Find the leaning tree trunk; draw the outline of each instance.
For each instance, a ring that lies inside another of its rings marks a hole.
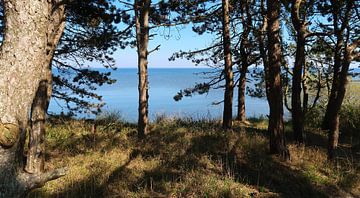
[[[280,71],[281,63],[280,30],[279,14],[280,14],[280,0],[267,0],[267,11],[268,25],[267,29],[268,43],[268,56],[269,76],[268,78],[270,87],[269,88],[269,105],[270,109],[269,122],[268,130],[270,135],[270,152],[273,154],[281,154],[285,158],[289,158],[289,152],[286,146],[285,139],[284,131],[283,112],[283,103]]]
[[[331,118],[333,118],[336,116],[336,112],[334,108],[332,107],[336,104],[337,91],[339,84],[339,76],[341,65],[341,53],[343,44],[342,31],[340,31],[341,30],[337,31],[337,37],[338,39],[335,47],[334,56],[334,63],[333,80],[332,82],[330,95],[325,113],[325,115],[322,124],[322,129],[325,130],[329,130],[331,127],[332,123]]]
[[[64,6],[61,6],[52,12],[52,14],[48,28],[48,39],[47,52],[45,66],[46,66],[45,71],[36,93],[31,109],[31,120],[30,124],[31,129],[29,133],[29,142],[28,147],[27,160],[25,170],[30,173],[39,173],[44,172],[45,158],[45,128],[46,114],[49,104],[51,98],[52,90],[52,61],[55,50],[58,43],[63,33],[65,26],[65,11]]]
[[[346,90],[346,89],[348,82],[347,76],[349,68],[351,61],[351,53],[348,46],[347,48],[346,46],[345,53],[345,57],[344,61],[342,65],[341,73],[339,75],[339,83],[337,89],[337,95],[333,103],[333,106],[331,106],[333,113],[328,119],[329,119],[328,145],[328,159],[332,160],[335,156],[335,151],[338,145],[339,133],[339,121],[340,115],[339,115],[342,103],[345,96]]]
[[[223,38],[224,56],[225,62],[225,66],[224,70],[225,78],[226,84],[225,82],[224,104],[223,119],[223,123],[222,125],[224,129],[231,129],[232,127],[232,111],[233,89],[234,85],[233,78],[232,64],[231,47],[230,29],[229,10],[229,1],[227,0],[222,0],[222,16]]]
[[[292,85],[292,95],[291,99],[292,109],[291,111],[292,115],[292,124],[295,142],[302,143],[304,142],[304,120],[305,100],[304,103],[304,108],[302,107],[301,96],[302,88],[302,84],[303,68],[305,68],[305,53],[306,35],[307,31],[306,22],[301,22],[299,14],[300,12],[300,5],[303,0],[294,0],[292,4],[292,10],[291,14],[292,22],[297,33],[296,42],[297,46],[296,47],[296,54],[293,72]]]
[[[358,39],[349,44],[350,32],[344,30],[349,27],[349,22],[351,15],[351,11],[354,5],[354,0],[350,0],[346,2],[345,13],[341,16],[341,9],[336,1],[332,2],[334,20],[333,18],[334,31],[337,41],[335,48],[334,55],[334,73],[330,96],[325,115],[322,128],[325,130],[328,130],[328,159],[330,160],[334,159],[336,149],[338,144],[339,132],[339,115],[342,103],[346,92],[347,78],[348,72],[351,62],[354,58],[353,52],[358,46],[360,42],[360,39]],[[343,23],[339,24],[338,21],[341,18]]]
[[[139,96],[138,119],[138,137],[143,138],[148,132],[148,100],[149,96],[148,91],[148,58],[149,28],[149,15],[151,3],[151,0],[136,0],[134,6],[136,22],[136,36],[137,44],[138,62],[139,82],[138,86]]]
[[[5,16],[4,42],[1,47],[0,60],[0,164],[0,197],[23,197],[31,189],[42,186],[46,181],[57,178],[63,174],[62,170],[41,174],[30,174],[23,171],[22,162],[22,153],[16,152],[22,150],[19,138],[25,130],[27,124],[30,107],[45,70],[45,58],[46,53],[48,20],[50,3],[45,0],[31,1],[9,0],[3,0]]]
[[[354,58],[354,50],[358,47],[360,43],[360,38],[351,44],[346,45],[340,73],[339,74],[337,87],[333,87],[332,89],[336,89],[336,97],[333,102],[331,107],[333,114],[330,114],[328,122],[329,122],[328,143],[328,159],[332,160],[335,156],[335,151],[338,145],[339,133],[339,122],[340,114],[339,116],[340,111],[346,92],[348,81],[348,74],[349,68],[351,63]]]

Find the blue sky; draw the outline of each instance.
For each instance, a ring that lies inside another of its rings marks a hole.
[[[148,68],[190,68],[205,67],[203,66],[195,66],[195,64],[185,59],[178,59],[175,61],[168,61],[168,59],[173,53],[181,50],[184,51],[200,49],[208,46],[211,44],[213,36],[209,34],[199,35],[193,32],[190,25],[186,25],[188,26],[178,27],[178,31],[175,27],[171,27],[170,32],[170,38],[166,38],[166,35],[169,35],[169,29],[165,29],[162,27],[152,30],[151,34],[157,34],[154,39],[149,41],[149,51],[155,48],[156,46],[161,45],[160,50],[154,52],[150,54],[148,58],[149,62]],[[137,68],[137,59],[136,48],[128,48],[122,50],[118,50],[114,55],[116,62],[116,66],[119,68]]]
[[[171,57],[174,52],[200,49],[208,46],[212,43],[213,35],[209,34],[198,35],[192,31],[192,24],[179,26],[167,28],[161,27],[157,29],[152,29],[149,34],[156,34],[152,40],[150,40],[148,49],[149,51],[155,48],[156,46],[161,45],[160,50],[154,52],[149,55],[148,60],[149,61],[148,68],[190,68],[205,67],[200,65],[195,67],[195,64],[185,59],[178,59],[174,61],[168,61],[168,58]],[[137,68],[137,56],[135,48],[127,48],[124,50],[118,50],[115,54],[116,66],[119,68]],[[122,8],[129,7],[121,3],[117,2],[117,6]],[[152,0],[152,3],[155,4],[159,2],[159,0]],[[133,1],[127,1],[129,4],[133,3]],[[166,35],[171,35],[167,40]],[[129,14],[133,15],[132,10]]]

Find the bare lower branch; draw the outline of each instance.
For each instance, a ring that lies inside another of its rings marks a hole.
[[[44,173],[36,174],[24,173],[23,177],[25,180],[27,185],[27,189],[31,190],[37,188],[39,188],[45,185],[46,182],[57,179],[66,175],[68,170],[67,168],[60,168]]]
[[[148,51],[148,55],[154,52],[155,51],[156,51],[160,50],[160,46],[162,45],[160,45],[156,46],[153,50]]]

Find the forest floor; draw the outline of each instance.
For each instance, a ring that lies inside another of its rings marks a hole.
[[[159,117],[151,126],[151,131],[144,140],[137,140],[136,125],[124,122],[114,116],[97,120],[98,125],[95,131],[91,121],[64,119],[50,119],[47,130],[47,142],[46,169],[52,169],[66,166],[69,170],[68,174],[64,177],[48,183],[42,188],[32,192],[29,197],[166,197],[318,197],[360,197],[360,168],[359,151],[355,151],[345,144],[340,145],[339,157],[335,163],[329,163],[326,159],[326,135],[316,130],[307,133],[307,146],[299,146],[288,141],[291,156],[291,161],[284,161],[278,156],[272,156],[268,154],[268,138],[266,134],[267,121],[259,119],[250,119],[248,124],[235,123],[234,131],[221,131],[220,122],[212,120],[195,121],[190,119],[175,119]]]

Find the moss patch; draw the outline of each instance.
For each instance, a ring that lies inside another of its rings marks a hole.
[[[6,124],[0,123],[0,145],[4,147],[10,147],[14,145],[17,141],[19,137],[20,129],[18,125],[7,123]]]

